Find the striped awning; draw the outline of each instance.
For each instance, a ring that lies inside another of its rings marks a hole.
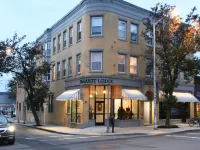
[[[61,101],[74,100],[80,100],[80,89],[75,89],[73,90],[68,90],[64,92],[56,98],[57,101]]]
[[[122,92],[122,97],[123,99],[138,100],[147,100],[147,98],[143,93],[138,90],[134,89],[123,89]]]

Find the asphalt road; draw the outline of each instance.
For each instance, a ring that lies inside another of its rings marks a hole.
[[[125,136],[90,136],[68,135],[64,135],[52,133],[47,132],[35,129],[22,126],[16,126],[17,130],[16,137],[16,143],[10,146],[3,142],[0,146],[0,150],[91,150],[147,150],[151,149],[160,150],[180,150],[178,149],[185,150],[196,150],[200,148],[200,132],[190,132],[179,134],[170,135],[166,135],[147,137],[139,137],[139,135]]]

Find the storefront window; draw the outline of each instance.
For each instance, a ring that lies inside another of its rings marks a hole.
[[[72,100],[71,103],[71,122],[81,123],[81,119],[82,105],[82,101],[80,100]],[[70,113],[70,108],[69,106],[67,112]]]
[[[196,105],[196,115],[199,116],[200,116],[200,104],[198,102]]]
[[[131,119],[137,119],[138,103],[138,101],[136,100],[127,100],[115,99],[114,102],[114,107],[115,119],[120,119],[124,120]]]

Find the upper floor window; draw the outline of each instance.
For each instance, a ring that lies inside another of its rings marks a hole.
[[[153,37],[152,32],[148,32],[147,35],[148,39],[147,40],[147,45],[152,46],[153,44]]]
[[[121,73],[125,73],[125,55],[123,55],[119,54],[118,57],[118,72]]]
[[[54,38],[53,41],[53,54],[57,53],[56,52],[56,38]]]
[[[66,43],[67,45],[66,40],[66,31],[64,31],[63,34],[63,49],[66,48]]]
[[[60,51],[61,47],[61,35],[59,35],[58,38],[58,53]]]
[[[52,79],[53,81],[56,80],[56,68],[54,63],[52,70]]]
[[[77,74],[80,74],[81,66],[81,55],[79,55],[81,54],[77,55]]]
[[[138,74],[138,58],[136,57],[130,57],[130,73],[133,74]]]
[[[57,79],[60,79],[60,62],[58,62],[57,65]]]
[[[69,77],[72,76],[72,58],[69,58],[68,61],[68,75]]]
[[[47,56],[50,56],[51,54],[51,50],[50,52],[51,47],[50,49],[51,42],[47,42]]]
[[[148,77],[152,77],[152,60],[150,58],[146,58],[146,76]]]
[[[132,42],[136,42],[137,44],[138,40],[138,25],[134,24],[131,24],[131,40]]]
[[[102,63],[102,56],[103,52],[91,52],[91,62],[90,63],[91,71],[102,71],[103,70],[102,67],[103,66]]]
[[[102,22],[103,17],[102,16],[100,17],[91,17],[91,36],[97,36],[102,35],[102,24],[103,20]]]
[[[118,23],[118,38],[122,40],[126,40],[126,22],[124,21],[119,20]]]
[[[62,76],[65,77],[66,77],[66,60],[63,60],[62,65]]]
[[[81,26],[81,22],[78,22],[77,27],[77,41],[80,41],[81,39],[81,33],[82,29]]]
[[[69,45],[72,45],[73,41],[73,28],[72,26],[69,30]]]
[[[50,70],[47,74],[47,81],[50,81]]]

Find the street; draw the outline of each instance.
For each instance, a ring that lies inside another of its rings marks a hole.
[[[163,135],[147,137],[140,137],[143,135],[115,136],[95,136],[73,135],[65,135],[53,133],[48,132],[22,126],[16,126],[17,130],[16,137],[16,143],[10,146],[5,143],[1,143],[0,150],[58,150],[86,150],[91,149],[102,150],[100,149],[107,150],[146,150],[150,149],[163,150],[175,150],[179,149],[184,150],[197,150],[200,146],[200,131],[196,132],[188,132],[179,134],[167,135]]]

